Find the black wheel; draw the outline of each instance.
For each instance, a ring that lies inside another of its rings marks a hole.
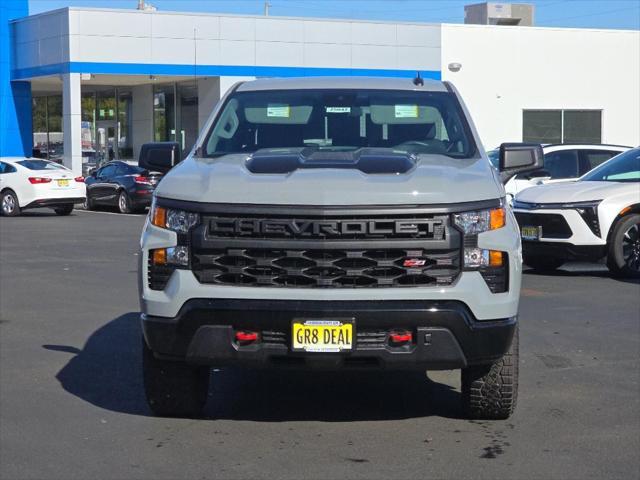
[[[562,266],[566,262],[562,259],[553,257],[547,257],[528,255],[523,255],[523,263],[529,266],[535,270],[543,272],[551,272],[557,269]]]
[[[87,193],[85,199],[83,203],[83,208],[88,211],[93,210],[95,206],[93,201],[90,196],[88,192]]]
[[[126,191],[122,190],[119,195],[118,198],[118,208],[120,213],[131,213],[132,209],[131,206],[131,202],[129,197]]]
[[[19,216],[21,211],[16,194],[11,190],[5,190],[0,196],[0,210],[3,216]]]
[[[517,400],[518,382],[519,347],[518,328],[516,328],[509,351],[497,362],[493,364],[468,367],[462,370],[461,379],[462,407],[468,417],[472,419],[506,419],[511,416],[515,409]]]
[[[640,278],[640,214],[631,214],[618,221],[610,237],[608,246],[607,265],[612,274],[616,276],[630,278]]]
[[[182,362],[156,359],[143,337],[142,341],[143,357],[143,375],[145,391],[148,404],[153,413],[158,416],[194,418],[201,417],[207,398],[210,371],[209,367],[194,367]]]
[[[70,204],[54,208],[54,210],[57,215],[64,216],[70,215],[74,208],[74,204]]]

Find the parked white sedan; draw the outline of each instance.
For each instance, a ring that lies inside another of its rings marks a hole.
[[[640,148],[634,148],[611,159],[588,173],[575,182],[545,185],[526,189],[517,195],[513,203],[513,209],[521,230],[524,263],[538,270],[552,270],[562,265],[565,261],[575,259],[598,260],[606,256],[608,269],[615,275],[640,278]]]
[[[57,215],[69,215],[76,204],[85,202],[86,190],[83,177],[74,175],[72,171],[65,167],[56,163],[40,159],[19,157],[1,157],[0,162],[0,211],[3,216],[18,216],[23,209],[46,207],[53,208]]]

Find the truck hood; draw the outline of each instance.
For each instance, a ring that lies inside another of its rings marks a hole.
[[[629,183],[598,181],[577,181],[569,183],[562,183],[550,184],[528,188],[520,193],[516,196],[516,201],[531,203],[567,203],[598,200],[601,200],[617,194],[628,192],[640,192],[639,187],[637,183]]]
[[[380,205],[447,204],[494,199],[504,196],[504,190],[494,169],[485,158],[457,159],[442,155],[419,155],[415,157],[415,167],[405,173],[379,174],[368,174],[354,168],[318,168],[298,169],[285,174],[253,173],[247,169],[247,162],[250,157],[246,154],[230,154],[216,158],[189,157],[171,170],[162,180],[156,189],[156,196],[165,198],[206,203],[240,203],[249,204],[337,206],[346,205]]]

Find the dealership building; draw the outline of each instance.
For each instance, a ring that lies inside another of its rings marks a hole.
[[[170,12],[144,9],[65,8],[28,16],[28,0],[0,0],[0,156],[27,155],[60,158],[77,173],[85,166],[108,158],[135,159],[143,142],[177,140],[186,156],[216,102],[236,81],[262,77],[321,76],[373,76],[413,78],[418,70],[423,77],[452,81],[461,92],[474,119],[485,148],[490,149],[505,141],[532,141],[544,143],[596,142],[637,146],[640,142],[640,31],[526,27],[516,21],[490,21],[485,24],[437,24]]]

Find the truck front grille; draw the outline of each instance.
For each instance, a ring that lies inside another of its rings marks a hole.
[[[461,272],[461,234],[450,226],[450,215],[425,212],[417,208],[387,208],[333,209],[329,211],[320,209],[247,206],[247,210],[232,206],[224,210],[203,214],[200,225],[191,232],[191,269],[200,283],[210,284],[257,287],[318,288],[374,288],[428,286],[445,286],[453,283]]]

